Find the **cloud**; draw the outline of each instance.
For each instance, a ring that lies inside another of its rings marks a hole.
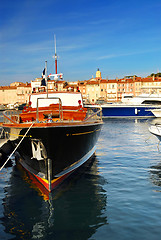
[[[127,56],[137,55],[149,53],[156,52],[160,52],[161,50],[161,48],[156,48],[158,49],[151,49],[140,51],[131,52],[116,54],[110,54],[98,57],[97,59],[100,60],[115,58]]]

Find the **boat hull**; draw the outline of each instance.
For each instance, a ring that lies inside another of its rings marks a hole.
[[[152,105],[136,105],[118,104],[109,104],[105,105],[101,105],[102,109],[102,117],[105,118],[141,118],[145,118],[154,117],[154,115],[151,111],[152,109],[156,109],[160,107],[158,106],[159,107]],[[98,106],[93,105],[95,106],[90,106],[90,108],[94,108]]]
[[[98,123],[86,124],[71,124],[55,126],[41,127],[32,127],[27,135],[21,143],[17,150],[19,154],[19,160],[20,164],[38,180],[48,191],[52,191],[56,187],[65,179],[72,173],[89,159],[94,154],[95,150],[95,146],[101,130],[102,123]],[[15,135],[20,136],[13,141],[16,147],[17,145],[25,134],[27,128],[19,129],[20,128],[8,128],[9,134],[11,136]]]

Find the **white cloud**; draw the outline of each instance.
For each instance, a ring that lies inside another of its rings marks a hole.
[[[131,52],[126,52],[118,54],[117,53],[115,54],[110,54],[101,56],[96,59],[101,60],[115,58],[126,56],[138,55],[143,54],[155,52],[160,52],[161,50],[161,48],[156,48],[158,49],[149,49],[145,50],[147,49],[144,50]]]

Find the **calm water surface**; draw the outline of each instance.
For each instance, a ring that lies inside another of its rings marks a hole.
[[[78,240],[94,239],[127,240],[139,239],[150,240],[161,240],[161,152],[159,151],[157,138],[151,135],[148,130],[149,124],[152,120],[124,120],[110,119],[105,121],[97,146],[96,157],[83,167],[53,193],[47,201],[45,196],[35,189],[26,174],[18,169],[13,159],[13,165],[5,168],[0,172],[0,239],[44,239],[65,240],[63,239]]]

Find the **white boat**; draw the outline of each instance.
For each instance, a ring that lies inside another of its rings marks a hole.
[[[150,126],[149,129],[150,133],[152,133],[154,135],[161,141],[161,124],[159,123],[155,123],[155,124]]]
[[[154,115],[151,110],[156,109],[161,109],[161,95],[154,94],[148,95],[150,94],[143,94],[136,97],[135,97],[131,94],[125,95],[123,95],[121,103],[114,103],[108,104],[110,103],[102,104],[100,105],[102,109],[102,117],[105,118],[145,118],[154,117]],[[97,105],[90,105],[86,106],[92,109],[99,106]]]
[[[122,97],[122,103],[129,104],[157,104],[155,105],[161,104],[161,95],[159,94],[142,94],[138,96],[135,96],[134,98],[133,94],[124,94]]]

